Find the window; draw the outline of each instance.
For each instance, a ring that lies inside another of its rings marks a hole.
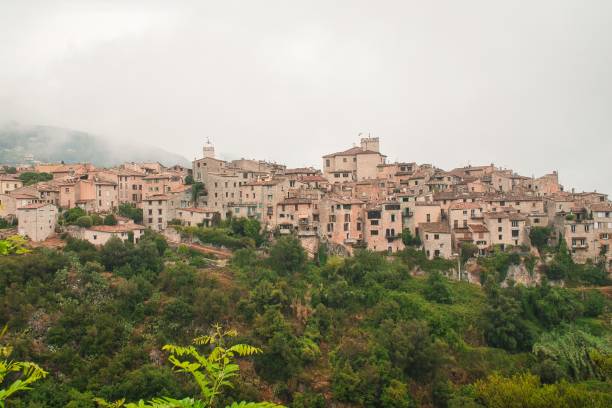
[[[344,231],[349,231],[349,225],[351,224],[347,223],[344,223]]]
[[[343,162],[347,162],[347,158],[345,156],[343,159]]]
[[[371,236],[377,236],[378,234],[378,230],[371,230],[370,232]]]
[[[330,160],[328,159],[326,159],[326,167],[330,167]]]
[[[502,234],[501,236],[500,234],[498,237],[499,240],[502,240],[503,238]]]
[[[538,224],[540,223],[540,219],[538,218],[534,218],[534,224]]]
[[[517,220],[513,220],[511,223],[511,224],[513,228],[517,228],[519,226],[519,222]]]
[[[455,229],[458,228],[458,220],[454,220],[454,227]]]
[[[502,221],[502,219],[500,218],[498,218],[498,223],[501,223]]]
[[[149,209],[148,212],[149,215],[152,215],[152,209]]]
[[[512,236],[513,238],[517,238],[519,235],[519,230],[513,230],[512,232]]]
[[[426,217],[427,222],[431,222],[431,218],[430,214],[427,214]]]
[[[467,228],[468,224],[468,221],[467,220],[463,220],[463,228]]]
[[[502,232],[503,228],[502,227],[498,227],[498,232]]]
[[[396,217],[395,214],[391,214],[391,222],[395,222],[396,221]]]
[[[439,240],[439,234],[434,234],[434,240]]]
[[[574,224],[572,225],[571,226],[571,232],[576,232],[576,225]]]

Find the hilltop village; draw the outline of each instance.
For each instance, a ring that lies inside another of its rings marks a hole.
[[[456,259],[467,245],[475,249],[475,255],[485,255],[494,248],[505,250],[516,247],[531,251],[530,233],[534,227],[549,228],[553,240],[564,239],[575,263],[598,262],[612,270],[612,254],[609,250],[609,237],[612,232],[612,204],[604,193],[568,191],[561,185],[556,171],[539,177],[527,177],[491,164],[443,170],[432,165],[409,162],[390,163],[381,151],[379,137],[361,138],[359,145],[322,156],[322,171],[314,168],[289,168],[280,164],[248,159],[225,161],[215,157],[214,147],[209,143],[204,146],[201,158],[194,160],[190,169],[179,166],[165,167],[158,163],[128,163],[112,168],[97,168],[90,164],[39,164],[13,167],[5,166],[0,178],[0,216],[4,225],[16,228],[17,233],[35,242],[42,242],[63,231],[100,246],[113,236],[137,241],[147,228],[164,233],[168,238],[177,240],[176,225],[212,227],[224,219],[245,217],[257,219],[270,236],[295,234],[310,255],[314,255],[323,242],[334,253],[350,256],[357,247],[392,253],[402,250],[408,241],[414,243],[430,258]],[[110,221],[66,227],[58,225],[59,214],[76,208],[97,219]],[[118,208],[142,209],[142,218],[132,219],[119,215]]]

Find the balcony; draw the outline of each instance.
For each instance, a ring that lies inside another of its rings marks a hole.
[[[588,248],[588,244],[589,243],[585,242],[575,241],[577,242],[572,242],[572,244],[571,248],[574,249],[586,249]]]

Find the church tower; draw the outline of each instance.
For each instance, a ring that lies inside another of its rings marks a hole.
[[[214,146],[211,144],[209,139],[208,138],[203,148],[203,158],[213,158],[215,157]]]

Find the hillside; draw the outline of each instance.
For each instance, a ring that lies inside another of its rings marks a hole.
[[[180,164],[186,166],[190,165],[187,159],[182,156],[151,146],[132,145],[119,143],[104,137],[69,129],[44,126],[35,126],[29,127],[18,125],[10,124],[0,126],[0,163],[7,164],[16,164],[23,163],[25,155],[32,155],[34,160],[42,162],[89,162],[99,166],[110,166],[129,161],[158,161],[165,165]]]
[[[606,407],[612,403],[610,302],[596,290],[576,290],[547,284],[530,287],[503,285],[509,265],[528,262],[528,256],[499,252],[479,261],[485,286],[447,280],[443,275],[454,266],[452,262],[428,259],[412,247],[391,256],[362,250],[345,259],[329,256],[323,246],[314,260],[308,260],[297,239],[287,236],[271,242],[260,235],[257,221],[231,220],[216,228],[187,227],[182,232],[208,244],[222,243],[234,252],[228,266],[213,265],[210,256],[187,246],[169,246],[161,236],[149,232],[136,245],[113,239],[99,249],[88,243],[68,238],[64,249],[37,249],[19,256],[17,249],[0,258],[0,325],[8,324],[7,343],[14,347],[12,358],[36,362],[50,374],[11,401],[13,407],[94,407],[93,398],[134,401],[162,396],[186,398],[199,395],[195,383],[183,372],[172,370],[164,344],[189,345],[194,338],[210,333],[215,322],[238,331],[236,342],[257,346],[263,353],[240,359],[240,375],[232,380],[234,387],[223,387],[217,407],[237,401],[275,401],[291,408],[358,407],[553,407]],[[586,271],[568,261],[569,271],[587,280]],[[554,263],[562,263],[563,249],[550,247]],[[214,406],[189,404],[179,405],[137,405],[142,406]],[[198,346],[203,354],[210,348]]]

